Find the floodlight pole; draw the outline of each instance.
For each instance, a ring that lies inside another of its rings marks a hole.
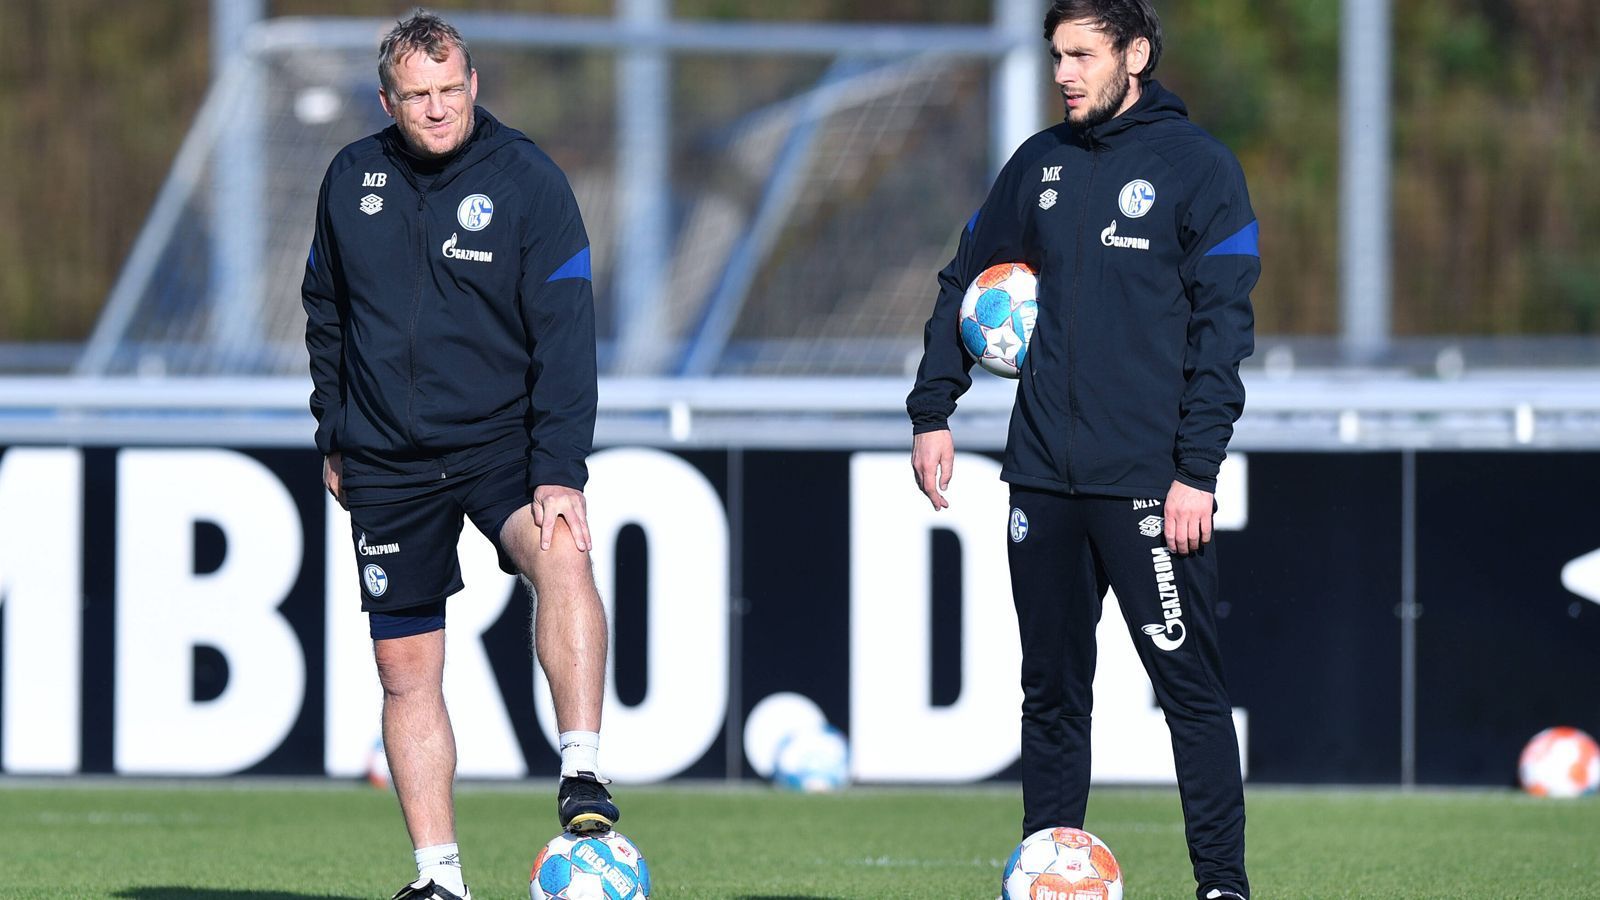
[[[213,74],[222,72],[228,63],[245,45],[245,39],[253,27],[265,18],[265,0],[211,0],[211,66]]]
[[[1043,40],[1039,33],[1043,20],[1043,3],[1039,0],[994,0],[993,21],[995,31],[1014,42],[995,67],[992,85],[991,119],[990,174],[997,175],[1012,153],[1041,127],[1040,100],[1040,79],[1045,76]]]
[[[618,0],[617,17],[622,30],[632,30],[639,38],[618,50],[616,97],[617,138],[614,181],[620,222],[614,253],[614,277],[616,357],[608,370],[620,374],[659,374],[674,350],[665,329],[666,284],[670,248],[671,106],[671,67],[668,53],[660,40],[651,38],[671,21],[670,0]]]
[[[1341,20],[1340,278],[1342,323],[1341,350],[1346,363],[1375,363],[1388,352],[1391,338],[1391,68],[1392,62],[1390,0],[1343,0]]]
[[[225,70],[237,56],[245,69],[234,111],[220,133],[212,160],[210,211],[210,233],[213,243],[209,333],[223,365],[232,355],[261,343],[260,297],[265,241],[265,166],[263,140],[262,81],[258,59],[242,56],[248,34],[265,17],[265,0],[212,0],[211,55],[213,78]]]

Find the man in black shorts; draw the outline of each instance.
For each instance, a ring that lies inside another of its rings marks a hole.
[[[464,586],[455,550],[465,516],[496,545],[503,569],[526,577],[536,598],[535,647],[551,687],[562,743],[558,819],[571,832],[606,831],[620,818],[597,764],[607,642],[605,614],[591,574],[584,494],[596,409],[595,337],[588,239],[574,196],[561,170],[529,139],[476,106],[477,74],[460,33],[437,16],[420,10],[388,33],[379,51],[379,100],[395,125],[345,147],[330,164],[319,194],[316,227],[302,289],[314,390],[311,399],[327,489],[350,511],[354,547],[383,695],[383,740],[404,819],[414,846],[419,877],[394,898],[468,899],[454,831],[455,744],[443,695],[445,600]]]

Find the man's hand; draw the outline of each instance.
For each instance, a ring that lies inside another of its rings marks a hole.
[[[936,511],[950,506],[941,491],[947,490],[952,475],[954,451],[953,438],[949,430],[937,430],[914,435],[911,462],[917,486],[929,499]]]
[[[325,457],[323,473],[324,486],[343,508],[348,509],[346,497],[342,481],[342,453],[334,452]]]
[[[1213,493],[1193,488],[1174,480],[1166,500],[1164,521],[1165,541],[1168,550],[1183,555],[1198,551],[1202,545],[1210,542],[1212,535]]]
[[[535,488],[531,505],[535,523],[540,529],[540,550],[549,550],[558,519],[565,518],[578,549],[585,552],[591,549],[590,535],[586,518],[586,499],[581,491],[563,485],[541,485]]]

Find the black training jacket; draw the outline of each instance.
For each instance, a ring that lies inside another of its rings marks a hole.
[[[330,164],[319,194],[315,234],[303,281],[317,445],[323,453],[342,452],[348,485],[402,483],[475,472],[520,458],[528,459],[528,485],[555,484],[584,488],[597,401],[595,333],[588,238],[573,194],[561,170],[525,135],[500,123],[479,106],[471,138],[444,166],[422,164],[407,154],[395,126],[345,147]]]
[[[939,275],[940,292],[925,332],[925,353],[907,405],[915,433],[944,429],[960,395],[969,387],[971,362],[958,336],[959,305],[969,283],[989,265],[1024,260],[1039,271],[1038,317],[1019,381],[1001,477],[1011,484],[1066,492],[1128,497],[1164,498],[1173,480],[1214,491],[1216,475],[1245,399],[1238,366],[1253,350],[1253,316],[1249,296],[1260,272],[1256,225],[1241,168],[1229,149],[1190,122],[1180,99],[1152,81],[1127,113],[1089,130],[1060,124],[1028,139],[1005,166],[985,202],[962,234],[956,256]]]

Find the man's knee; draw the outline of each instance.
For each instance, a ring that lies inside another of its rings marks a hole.
[[[578,550],[569,534],[565,540],[553,541],[550,550],[541,550],[536,543],[527,552],[523,572],[525,579],[532,585],[535,595],[550,594],[583,599],[597,595],[590,553]]]
[[[407,637],[374,641],[375,659],[380,682],[386,694],[397,696],[442,690],[443,648],[443,630]]]
[[[506,519],[500,528],[499,541],[503,551],[521,571],[523,575],[535,581],[545,573],[560,575],[581,569],[587,573],[589,566],[589,554],[578,549],[575,536],[564,518],[558,517],[553,525],[550,550],[541,549],[541,527],[533,520],[531,505],[519,509]]]

